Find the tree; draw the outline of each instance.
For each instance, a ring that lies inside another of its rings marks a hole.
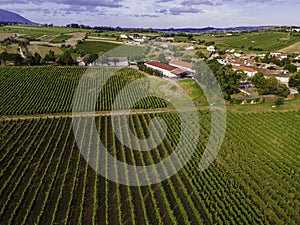
[[[94,62],[98,59],[98,55],[96,54],[87,54],[83,59],[83,61],[87,64],[93,63]]]
[[[284,66],[284,69],[287,70],[292,73],[297,72],[297,66],[296,66],[293,64],[288,64]]]
[[[168,62],[164,54],[162,52],[158,57],[158,61],[164,63],[168,63]]]
[[[207,58],[203,52],[199,51],[197,51],[196,54],[199,58],[202,58],[207,59]]]
[[[62,56],[58,58],[57,62],[63,65],[68,65],[66,66],[74,64],[74,61],[72,57],[70,52],[69,51],[65,51]]]
[[[33,57],[34,65],[40,65],[41,63],[42,58],[41,55],[40,55],[37,53],[35,53]]]
[[[299,91],[300,83],[300,72],[299,72],[294,75],[290,77],[289,81],[288,85],[289,83],[289,87],[298,88]]]
[[[5,51],[1,53],[0,56],[0,63],[2,61],[6,67],[7,60],[8,62],[9,54]]]
[[[253,85],[259,88],[266,85],[266,79],[264,78],[264,74],[260,72],[259,72],[254,75],[256,76],[254,76],[250,79]]]
[[[275,101],[275,105],[280,106],[284,104],[284,98],[281,97],[279,98]]]

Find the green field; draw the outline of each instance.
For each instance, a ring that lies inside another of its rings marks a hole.
[[[16,33],[21,35],[24,37],[36,38],[40,37],[44,35],[54,35],[67,34],[73,32],[81,32],[85,31],[88,32],[87,30],[81,29],[70,28],[58,27],[47,27],[39,26],[13,25],[8,25],[10,26],[6,26],[0,27],[0,33]]]
[[[78,45],[77,44],[77,49],[84,51],[87,54],[98,54],[106,52],[111,50],[121,45],[118,44],[106,42],[94,41],[87,41],[82,43]]]
[[[235,35],[231,37],[224,37],[204,36],[200,36],[200,40],[211,41],[216,42],[216,46],[220,49],[231,49],[242,50],[246,52],[249,52],[248,48],[250,47],[261,48],[265,51],[277,51],[293,44],[300,41],[300,37],[288,37],[288,33],[271,31],[267,31],[263,32],[255,32],[243,34]],[[250,52],[256,52],[255,50]]]
[[[64,113],[72,111],[74,94],[80,80],[87,69],[79,67],[0,67],[0,78],[1,88],[0,92],[1,96],[0,102],[1,106],[0,111],[0,115],[11,115],[51,113]],[[106,111],[111,110],[113,102],[119,91],[129,83],[137,79],[144,77],[141,73],[133,69],[125,68],[121,70],[118,68],[111,68],[112,73],[116,73],[107,82],[100,93],[100,97],[95,106],[95,111]],[[142,100],[134,107],[143,109],[154,108],[165,108],[167,103],[155,97],[151,97],[148,99]],[[93,85],[94,82],[99,81],[107,76],[106,71],[101,68],[92,68],[88,73],[93,75],[83,81],[88,85]],[[142,91],[148,91],[144,88],[135,86],[137,87],[130,90],[138,95]]]
[[[49,42],[52,43],[62,43],[66,41],[67,40],[73,36],[70,35],[60,35],[56,37]]]
[[[210,117],[208,112],[203,111],[198,115],[201,122],[201,135],[198,146],[191,160],[181,171],[171,178],[159,184],[142,187],[130,187],[111,182],[96,174],[81,156],[74,139],[71,120],[67,118],[53,119],[9,120],[0,123],[1,136],[0,155],[0,180],[1,184],[0,215],[1,223],[8,224],[152,224],[300,224],[299,171],[299,141],[300,111],[286,112],[238,114],[229,113],[225,139],[216,161],[205,171],[199,172],[199,162],[209,134]],[[121,144],[114,135],[109,115],[96,118],[99,136],[110,153],[121,161],[135,165],[145,165],[162,160],[173,151],[180,134],[178,115],[171,113],[159,114],[131,115],[130,120],[134,134],[142,138],[148,136],[147,123],[155,116],[161,117],[170,129],[162,143],[150,152],[133,151]],[[119,116],[119,125],[121,130],[123,116]],[[85,130],[83,135],[91,135],[91,130]],[[80,123],[87,124],[89,120],[82,118]],[[92,142],[86,144],[92,147]]]

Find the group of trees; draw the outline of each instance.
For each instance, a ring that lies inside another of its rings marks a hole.
[[[258,89],[258,93],[261,95],[269,95],[271,94],[283,97],[287,97],[290,93],[290,92],[289,88],[285,85],[280,83],[275,77],[267,78],[265,78],[263,73],[259,72],[253,77],[251,79],[252,84]]]
[[[215,59],[211,60],[207,60],[205,61],[208,66],[215,76],[223,92],[223,93],[225,100],[231,100],[231,95],[241,92],[239,90],[240,80],[244,79],[246,75],[243,72],[239,71],[235,71],[233,70],[231,65],[222,65]]]
[[[20,54],[16,53],[8,53],[5,51],[0,54],[0,64],[3,63],[6,67],[7,63],[7,62],[11,62],[15,65],[22,65],[24,62],[24,60]]]
[[[12,65],[18,66],[25,65],[34,66],[51,64],[62,65],[75,65],[75,62],[76,63],[72,57],[70,52],[69,51],[65,51],[62,55],[55,55],[55,54],[51,49],[48,54],[46,54],[43,58],[40,54],[36,53],[32,54],[30,53],[26,54],[26,56],[24,59],[20,54],[16,54],[8,53],[5,51],[0,54],[0,63],[2,63],[6,66],[8,62],[10,62],[14,64]]]
[[[300,72],[297,73],[290,77],[289,82],[289,87],[296,88],[300,91]]]

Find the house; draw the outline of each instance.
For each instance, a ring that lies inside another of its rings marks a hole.
[[[234,65],[232,66],[233,70],[237,71],[238,70],[242,71],[249,77],[253,77],[257,72],[258,74],[258,71],[250,67],[242,66],[236,66]]]
[[[278,58],[279,60],[283,60],[288,58],[287,54],[284,54],[276,52],[277,53],[270,53],[270,57],[271,56]]]
[[[300,28],[295,28],[291,30],[294,32],[300,32]]]
[[[227,48],[226,53],[234,53],[235,51],[235,49],[228,49]]]
[[[208,46],[207,49],[207,51],[214,52],[216,51],[216,48],[213,46]]]
[[[193,64],[183,61],[179,60],[172,60],[170,63],[170,65],[177,67],[185,71],[192,72],[190,73],[194,73],[196,72],[192,69],[193,65]]]
[[[156,39],[160,39],[162,41],[169,42],[173,42],[174,40],[174,38],[170,37],[160,37]]]
[[[108,60],[108,64],[109,66],[113,66],[124,67],[129,65],[129,63],[127,57],[109,57]]]
[[[172,78],[178,78],[178,76],[184,75],[185,72],[186,74],[186,71],[184,71],[181,69],[177,67],[167,64],[156,61],[151,61],[144,64],[145,66],[162,72],[165,77]]]
[[[79,66],[86,66],[86,64],[82,61],[83,62],[79,62],[78,65]]]
[[[124,34],[121,34],[120,37],[122,39],[128,39],[128,36]]]
[[[193,46],[189,46],[185,47],[185,50],[195,50],[195,47]]]

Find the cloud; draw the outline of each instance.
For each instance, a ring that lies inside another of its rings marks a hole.
[[[159,16],[151,14],[142,14],[141,17],[145,17],[154,18],[159,17]]]
[[[156,3],[161,3],[172,2],[174,0],[156,0]]]
[[[188,0],[181,2],[181,5],[193,6],[194,5],[206,5],[211,6],[223,4],[221,3],[216,1],[208,0]]]
[[[156,11],[156,13],[167,13],[168,10],[166,9],[163,9]]]
[[[169,9],[170,14],[174,15],[187,14],[203,13],[205,12],[201,9],[191,8],[193,7],[188,6],[184,6],[182,7],[173,7]]]
[[[1,0],[1,3],[4,4],[27,4],[31,3],[41,5],[39,4],[47,3],[51,3],[65,5],[74,6],[78,6],[87,8],[96,7],[101,7],[118,8],[122,7],[122,4],[121,3],[125,0],[91,0],[87,1],[83,0],[38,0],[14,0],[13,2],[9,0]]]

